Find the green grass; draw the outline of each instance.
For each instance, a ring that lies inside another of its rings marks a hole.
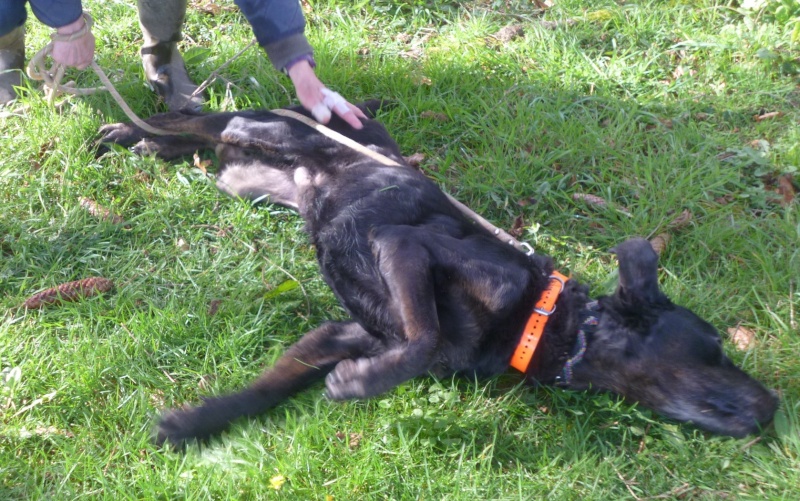
[[[158,410],[244,386],[304,332],[327,319],[345,316],[322,281],[298,216],[277,207],[256,207],[221,196],[190,159],[173,165],[119,151],[95,160],[93,145],[99,125],[125,119],[107,93],[68,99],[54,110],[33,84],[27,84],[18,113],[0,124],[0,499],[628,499],[797,499],[800,495],[800,343],[797,324],[800,305],[800,218],[797,198],[785,207],[773,191],[781,174],[798,184],[800,156],[800,94],[793,26],[739,13],[732,4],[703,1],[558,2],[543,14],[522,0],[465,2],[381,1],[363,3],[314,1],[307,17],[322,80],[352,100],[387,97],[398,105],[381,117],[406,154],[425,153],[424,170],[449,192],[500,226],[510,227],[518,215],[526,220],[524,238],[601,293],[613,286],[615,263],[606,250],[629,236],[658,234],[683,210],[692,211],[692,224],[675,234],[661,259],[661,284],[674,300],[695,310],[723,332],[739,324],[755,332],[755,346],[741,352],[727,339],[724,348],[736,362],[783,397],[775,425],[761,435],[740,440],[710,436],[611,397],[520,387],[513,375],[486,382],[416,379],[377,399],[339,404],[326,401],[319,386],[258,419],[240,423],[208,449],[180,455],[156,449],[148,440]],[[98,41],[98,59],[137,114],[145,117],[161,109],[143,81],[137,52],[140,40],[135,9],[130,3],[89,1]],[[228,67],[210,90],[208,110],[284,106],[294,99],[289,81],[271,68],[262,52],[253,48]],[[253,38],[236,11],[213,16],[191,9],[183,43],[194,79],[201,81]],[[89,276],[105,276],[117,284],[112,294],[38,311],[15,308],[38,290]],[[125,217],[128,228],[97,220],[79,205],[85,196]],[[48,29],[31,20],[27,56],[46,43]],[[502,44],[490,36],[511,22],[523,25],[525,35]],[[609,207],[596,209],[572,198],[577,192],[604,197]],[[80,85],[97,85],[93,73],[71,73]],[[776,110],[781,116],[759,122],[752,117]]]

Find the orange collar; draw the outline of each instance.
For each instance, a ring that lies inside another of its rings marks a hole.
[[[555,303],[569,278],[556,271],[552,271],[548,286],[536,304],[528,320],[518,345],[512,357],[510,365],[521,372],[526,373],[534,353],[539,343],[549,316],[555,311]]]

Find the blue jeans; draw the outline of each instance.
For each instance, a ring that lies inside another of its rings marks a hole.
[[[75,21],[80,17],[82,10],[81,0],[0,0],[0,37],[24,24],[27,18],[26,3],[30,3],[32,12],[41,22],[50,27],[55,28],[67,25]]]
[[[27,17],[27,13],[25,8],[26,0],[0,0],[0,37],[4,36],[16,28],[24,24]]]

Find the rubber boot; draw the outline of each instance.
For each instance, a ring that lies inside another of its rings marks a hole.
[[[184,61],[176,45],[181,39],[181,31],[186,11],[186,0],[138,0],[139,18],[144,37],[144,44],[141,50],[144,70],[147,79],[164,101],[170,111],[188,110],[199,111],[205,101],[202,95],[192,96],[198,87],[189,78]]]
[[[23,25],[0,37],[0,105],[6,104],[13,100],[17,97],[14,87],[21,85],[22,71],[24,64],[25,49],[24,44],[25,26]]]

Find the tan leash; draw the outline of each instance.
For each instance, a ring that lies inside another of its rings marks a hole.
[[[389,158],[382,154],[368,148],[304,115],[291,110],[283,109],[277,109],[270,112],[286,117],[290,117],[297,120],[314,129],[320,133],[387,166],[401,166],[401,164]],[[450,195],[445,193],[449,201],[457,207],[462,213],[482,227],[489,231],[499,239],[528,255],[534,254],[534,249],[526,242],[520,242],[508,233],[492,224],[484,218]]]
[[[168,135],[172,132],[156,128],[148,124],[137,116],[127,104],[101,68],[93,60],[90,66],[101,80],[103,87],[85,88],[76,88],[74,82],[61,83],[65,69],[64,65],[56,64],[49,71],[45,66],[44,60],[52,52],[53,44],[49,43],[32,58],[27,68],[27,74],[31,79],[42,81],[47,89],[46,94],[51,103],[55,96],[60,92],[76,95],[89,95],[98,91],[107,90],[118,104],[129,119],[139,127],[149,133],[157,135]]]
[[[156,135],[172,135],[174,132],[154,127],[148,124],[134,113],[96,62],[92,60],[91,67],[103,83],[103,87],[85,88],[76,88],[74,82],[60,83],[64,75],[65,67],[59,63],[48,69],[45,64],[45,58],[52,53],[53,42],[49,43],[32,58],[27,69],[28,76],[32,79],[42,81],[49,90],[50,101],[60,92],[76,95],[88,95],[101,90],[107,90],[131,121],[146,132]],[[297,120],[312,128],[323,135],[338,142],[386,166],[401,166],[401,164],[381,154],[366,147],[302,114],[286,109],[273,109],[272,113]],[[449,201],[466,216],[507,244],[528,255],[534,254],[534,249],[526,242],[520,242],[505,231],[497,227],[445,192]],[[68,36],[62,36],[54,33],[51,37],[55,41],[61,40],[68,41],[85,35],[91,28],[93,21],[89,14],[84,13],[85,25],[83,29]],[[194,92],[198,94],[216,77],[220,67]],[[252,42],[222,66],[228,64],[252,46]]]

